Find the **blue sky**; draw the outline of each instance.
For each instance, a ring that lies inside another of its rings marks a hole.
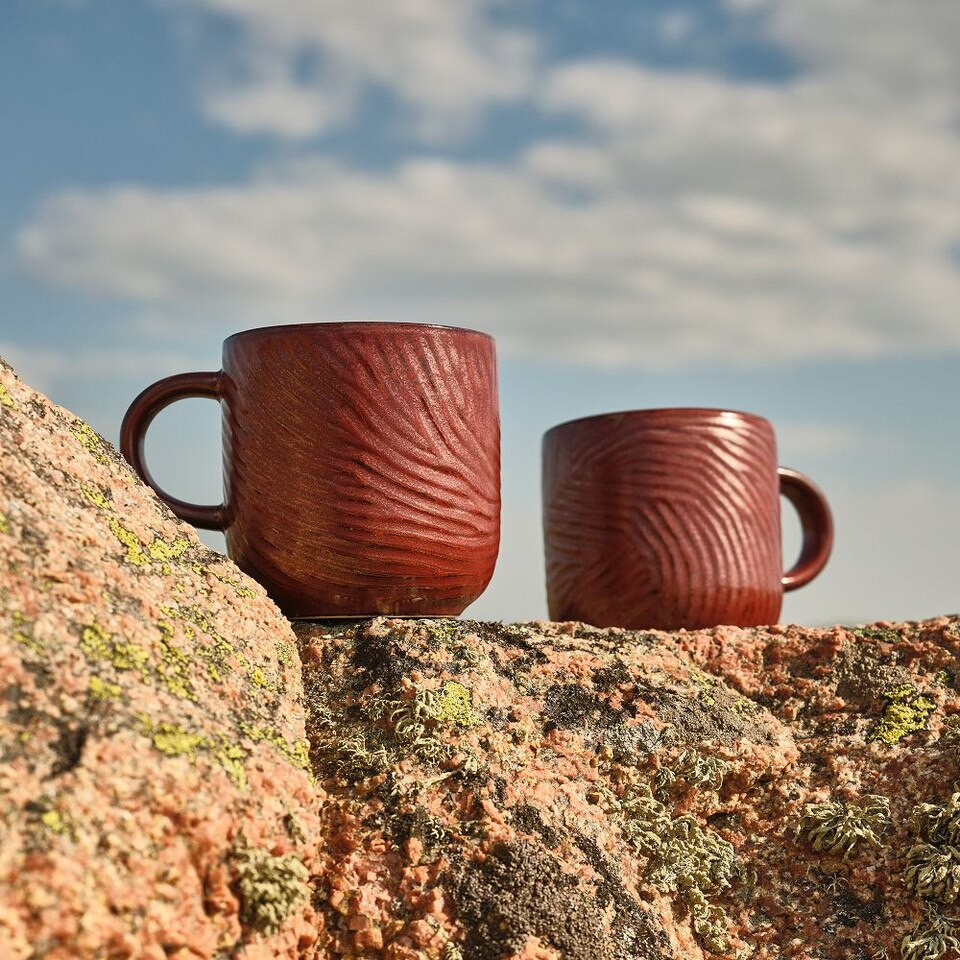
[[[504,529],[498,575],[471,613],[504,620],[544,615],[538,495],[540,434],[557,421],[605,410],[674,405],[719,406],[761,412],[777,426],[782,462],[813,475],[834,503],[838,532],[835,559],[818,581],[786,598],[783,618],[809,623],[923,616],[960,609],[960,429],[960,70],[953,52],[960,12],[949,0],[928,3],[923,18],[904,0],[761,0],[673,3],[326,0],[151,0],[11,0],[0,14],[0,351],[32,382],[115,440],[126,403],[148,382],[167,373],[218,367],[219,341],[237,329],[285,321],[374,318],[448,323],[486,329],[499,339],[504,448]],[[158,479],[185,499],[218,499],[217,410],[192,400],[158,419],[147,448]],[[797,550],[796,524],[785,507],[785,551]]]

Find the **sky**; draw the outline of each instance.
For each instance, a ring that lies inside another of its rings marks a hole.
[[[403,0],[5,0],[0,21],[0,351],[23,377],[116,442],[125,406],[151,381],[169,373],[219,368],[220,341],[237,330],[283,322],[371,319],[442,323],[485,330],[498,339],[503,440],[503,526],[497,574],[470,616],[509,620],[545,616],[539,486],[541,433],[562,420],[616,409],[702,406],[753,411],[774,422],[782,463],[810,474],[826,492],[835,511],[836,545],[830,565],[812,585],[786,596],[782,620],[812,624],[917,618],[960,611],[960,58],[960,4],[946,0],[858,0]],[[184,500],[219,501],[219,412],[211,401],[190,400],[160,415],[147,442],[148,459],[159,482]],[[785,565],[798,551],[798,523],[784,503]]]

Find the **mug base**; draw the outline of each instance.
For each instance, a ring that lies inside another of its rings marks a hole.
[[[335,623],[356,622],[374,619],[380,617],[394,619],[427,619],[431,620],[446,619],[459,619],[459,615],[445,614],[428,614],[418,613],[408,614],[386,613],[369,613],[365,614],[337,615],[292,615],[287,618],[292,622]]]

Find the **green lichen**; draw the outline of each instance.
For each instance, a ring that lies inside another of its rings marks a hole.
[[[956,937],[958,920],[941,914],[935,908],[929,907],[925,921],[918,924],[913,931],[903,937],[900,947],[901,960],[940,960],[947,952],[960,952],[960,940]]]
[[[423,625],[427,630],[430,637],[434,638],[444,644],[448,644],[460,637],[461,629],[460,622],[455,618],[426,620]]]
[[[678,756],[673,766],[674,773],[693,786],[719,791],[724,779],[731,769],[731,765],[727,762],[718,757],[705,755],[693,750],[683,750]]]
[[[92,677],[88,684],[88,693],[92,699],[102,701],[110,701],[120,699],[122,691],[119,685],[105,681],[98,677]]]
[[[689,911],[692,929],[703,946],[714,953],[724,953],[727,948],[728,918],[722,908],[708,902],[708,894],[731,887],[736,864],[734,847],[689,814],[674,818],[666,806],[655,799],[647,785],[629,786],[620,800],[607,795],[613,810],[623,815],[622,831],[633,847],[647,858],[645,878],[657,891],[677,896]]]
[[[309,874],[303,863],[294,855],[274,856],[260,848],[241,844],[236,847],[231,857],[236,874],[236,889],[240,902],[240,919],[244,925],[260,933],[269,934],[278,932],[288,918],[311,894],[307,881]]]
[[[333,766],[339,775],[352,779],[357,779],[386,772],[393,764],[394,756],[385,743],[374,735],[369,738],[362,732],[358,731],[351,736],[333,740],[327,752],[331,753]]]
[[[905,881],[908,888],[923,898],[942,904],[952,904],[960,898],[960,810],[960,792],[954,792],[944,804],[919,804],[914,810],[909,823],[910,831],[914,841],[906,852],[907,862]]]
[[[866,794],[861,805],[857,806],[840,801],[820,804],[807,804],[797,830],[798,835],[802,833],[815,851],[840,856],[846,861],[858,843],[862,840],[874,846],[880,846],[878,835],[890,827],[889,799],[880,795]]]
[[[930,715],[936,708],[935,701],[921,694],[911,684],[902,684],[884,691],[888,701],[885,707],[882,716],[870,734],[871,739],[879,740],[889,745],[894,745],[911,733],[926,729]]]
[[[15,410],[20,409],[13,399],[5,385],[0,384],[0,406]]]
[[[0,534],[9,534],[11,530],[8,518],[3,512],[0,512]]]
[[[275,645],[276,653],[279,663],[285,666],[292,664],[293,659],[289,644],[282,641],[277,641]]]
[[[201,752],[210,755],[225,771],[235,785],[242,789],[247,786],[245,763],[250,751],[241,744],[233,741],[223,733],[208,734],[190,730],[180,725],[163,722],[157,723],[145,714],[137,714],[140,731],[149,738],[158,751],[168,756],[186,756],[193,762]],[[254,742],[267,742],[289,764],[299,769],[309,769],[309,755],[307,741],[303,740],[290,743],[276,730],[251,724],[242,724],[240,729],[243,735]]]
[[[96,461],[106,465],[109,461],[104,442],[100,437],[85,421],[79,419],[74,422],[72,433],[86,450],[91,453]]]
[[[699,688],[699,699],[705,705],[709,706],[715,704],[715,698],[710,691],[717,686],[717,679],[693,670],[690,676],[691,682]]]
[[[450,724],[465,727],[473,726],[481,722],[473,711],[470,691],[461,684],[449,681],[439,690],[432,690],[419,686],[415,687],[413,696],[384,706],[384,711],[392,731],[395,745],[403,751],[413,752],[428,762],[437,762],[452,755],[454,751],[453,745],[440,735],[437,727]]]
[[[159,658],[154,660],[149,650],[136,643],[124,640],[107,632],[98,623],[84,627],[81,634],[80,646],[89,661],[95,665],[110,664],[115,670],[135,672],[145,684],[157,683],[174,696],[193,701],[197,699],[191,675],[194,668],[190,656],[173,642],[174,628],[168,620],[160,620],[157,624],[160,634],[158,648]]]

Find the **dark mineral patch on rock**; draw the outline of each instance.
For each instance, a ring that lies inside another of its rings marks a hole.
[[[609,937],[605,932],[602,911],[598,903],[581,889],[576,877],[563,872],[560,863],[541,846],[531,842],[520,842],[495,846],[481,863],[468,864],[452,875],[449,886],[458,917],[466,932],[463,947],[464,960],[503,960],[504,956],[520,951],[532,936],[557,949],[566,960],[610,960],[614,955]]]
[[[546,692],[544,700],[544,714],[549,719],[547,725],[570,729],[578,727],[603,728],[609,727],[617,721],[619,714],[606,701],[592,693],[579,684],[557,684],[550,687]]]

